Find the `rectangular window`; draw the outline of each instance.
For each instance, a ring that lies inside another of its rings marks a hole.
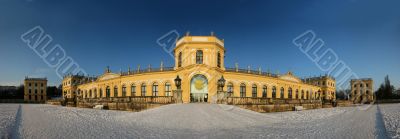
[[[265,97],[263,98],[267,97],[267,88],[265,86],[263,89],[262,97]]]
[[[125,97],[126,95],[126,87],[124,87],[126,86],[122,87],[122,97]]]
[[[171,86],[168,82],[165,87],[165,95],[168,96],[172,96],[171,91]]]
[[[257,97],[257,87],[252,87],[252,97]]]
[[[147,86],[143,85],[141,87],[141,96],[146,96],[146,87]]]
[[[158,85],[153,85],[153,91],[152,95],[154,96],[158,96]]]
[[[240,86],[240,97],[246,97],[246,87],[244,86]]]
[[[131,86],[131,96],[136,96],[136,86]]]

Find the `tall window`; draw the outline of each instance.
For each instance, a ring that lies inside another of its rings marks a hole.
[[[178,67],[181,67],[182,65],[182,52],[180,52],[178,56]]]
[[[254,85],[252,87],[252,97],[257,97],[257,87],[258,86]]]
[[[221,57],[220,52],[218,52],[217,57],[217,67],[219,67],[220,69],[221,65]]]
[[[233,89],[233,84],[232,83],[228,83],[227,88],[227,92],[233,94],[234,88]]]
[[[131,96],[136,96],[136,87],[133,83],[131,86]]]
[[[171,91],[171,84],[169,83],[165,83],[165,95],[168,96],[172,96]]]
[[[197,50],[196,55],[196,64],[203,64],[203,51],[201,50]]]
[[[89,90],[89,94],[88,98],[92,98],[92,90]]]
[[[267,86],[264,85],[263,88],[262,93],[262,97],[265,98],[267,97]]]
[[[295,93],[295,99],[299,99],[299,92],[296,88],[296,93],[295,91],[296,95]]]
[[[109,86],[107,86],[106,91],[106,97],[109,98],[111,93],[110,91],[111,91]]]
[[[118,97],[118,87],[116,85],[114,88],[114,97]]]
[[[103,97],[103,93],[101,87],[99,90],[99,97],[102,98]]]
[[[158,83],[154,83],[152,87],[152,96],[158,96]]]
[[[281,90],[280,94],[280,98],[283,99],[284,97],[284,88],[282,86],[281,88],[280,92]]]
[[[125,97],[126,95],[126,86],[124,84],[122,87],[122,97]]]
[[[240,86],[240,97],[246,97],[246,85],[242,83]]]
[[[305,99],[305,97],[304,90],[301,90],[301,99]]]
[[[272,91],[272,98],[277,98],[276,95],[276,88],[277,87],[273,86]]]
[[[141,86],[141,96],[146,96],[146,85],[144,82]]]
[[[293,97],[292,92],[292,88],[289,88],[288,91],[288,98],[291,99],[292,99],[292,95]]]
[[[307,91],[306,94],[306,99],[310,99],[310,95],[311,96],[309,91]]]

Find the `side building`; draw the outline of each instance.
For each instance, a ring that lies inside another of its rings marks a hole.
[[[32,78],[26,77],[24,81],[24,100],[25,102],[34,103],[42,103],[46,102],[47,98],[47,79],[45,78]]]
[[[363,78],[361,79],[352,79],[350,82],[351,87],[351,91],[350,100],[354,103],[369,103],[374,101],[375,97],[374,98],[373,82],[372,78]]]
[[[192,36],[186,35],[178,40],[174,49],[174,53],[175,63],[174,67],[164,67],[162,62],[159,68],[153,68],[149,65],[147,69],[138,68],[134,70],[128,69],[128,71],[114,73],[107,67],[102,75],[95,77],[88,77],[76,75],[68,75],[63,78],[63,93],[64,97],[69,98],[79,97],[86,98],[104,98],[123,97],[146,96],[169,96],[173,95],[172,90],[176,90],[175,80],[178,75],[181,80],[182,99],[184,103],[197,102],[210,102],[216,95],[218,91],[217,83],[219,79],[226,79],[223,91],[230,93],[234,97],[268,98],[273,99],[334,100],[336,99],[335,79],[327,75],[323,76],[302,79],[296,76],[291,71],[284,74],[276,74],[269,72],[265,72],[260,69],[253,71],[250,67],[241,70],[237,64],[234,68],[229,68],[225,67],[225,51],[224,41],[214,36]]]

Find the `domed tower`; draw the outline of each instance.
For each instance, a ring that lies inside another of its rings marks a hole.
[[[225,53],[224,42],[213,35],[213,33],[209,36],[190,36],[187,32],[187,35],[183,37],[176,42],[176,48],[174,49],[175,61],[175,69],[185,68],[186,67],[196,65],[205,65],[211,68],[218,68],[225,71],[224,61]]]
[[[215,95],[217,91],[217,81],[222,75],[225,70],[224,60],[225,56],[225,50],[223,41],[214,36],[213,33],[209,36],[190,36],[187,32],[187,35],[181,38],[176,42],[176,46],[174,50],[175,60],[175,69],[177,73],[182,79],[182,91],[183,89],[182,97],[184,103],[191,102],[207,102],[208,98]]]

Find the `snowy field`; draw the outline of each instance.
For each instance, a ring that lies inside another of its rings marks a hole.
[[[358,138],[362,139],[375,138],[400,138],[400,104],[395,104],[375,105],[366,110],[362,110],[356,107],[346,107],[309,110],[297,112],[265,113],[258,113],[228,105],[206,104],[177,104],[164,106],[140,112],[132,112],[63,107],[58,106],[46,105],[25,104],[21,105],[15,104],[0,104],[0,130],[1,138],[46,138],[53,139],[64,138],[68,139],[75,138],[165,138]]]

